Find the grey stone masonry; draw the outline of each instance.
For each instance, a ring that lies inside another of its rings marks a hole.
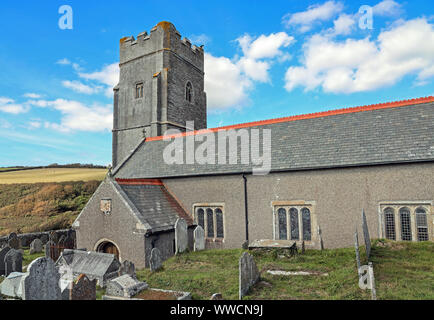
[[[30,250],[29,252],[30,254],[39,253],[43,251],[43,245],[42,241],[38,238],[34,240],[33,240],[31,244],[30,245]]]
[[[187,250],[188,246],[188,226],[185,220],[181,218],[180,218],[176,221],[175,226],[175,242],[176,254],[182,253],[183,252]]]
[[[5,266],[4,260],[6,255],[11,249],[9,246],[6,246],[0,249],[0,276],[5,274],[6,271]]]
[[[200,226],[197,226],[194,231],[194,251],[200,251],[205,249],[205,233],[204,229]]]
[[[120,74],[119,83],[114,89],[113,149],[113,167],[117,168],[140,143],[144,137],[150,137],[162,135],[167,129],[178,129],[185,132],[186,121],[195,121],[195,129],[207,128],[206,95],[204,91],[204,50],[200,47],[192,46],[188,39],[181,39],[181,35],[170,22],[161,22],[148,33],[144,31],[135,38],[131,36],[120,39]],[[186,91],[187,83],[191,83],[192,89],[191,101],[186,100]]]
[[[154,248],[151,250],[150,261],[150,269],[152,272],[160,270],[162,267],[162,262],[163,262],[161,253],[159,249],[158,248]]]
[[[23,300],[61,300],[61,293],[59,283],[60,275],[53,261],[50,258],[42,257],[33,261],[28,267],[28,271],[27,275],[23,277],[22,282]]]
[[[258,282],[260,278],[260,274],[253,258],[248,252],[244,252],[240,258],[239,263],[239,299],[241,300],[249,290],[253,286]]]
[[[5,270],[5,275],[7,276],[13,272],[22,272],[22,253],[20,250],[10,249],[7,253],[4,258]]]
[[[130,298],[142,291],[148,288],[148,286],[145,282],[141,282],[134,277],[127,274],[116,278],[109,281],[107,285],[106,294],[110,296],[114,296],[121,297]]]

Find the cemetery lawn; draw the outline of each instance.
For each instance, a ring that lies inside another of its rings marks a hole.
[[[359,289],[354,247],[345,249],[306,250],[305,254],[292,257],[282,257],[282,251],[250,251],[261,271],[261,281],[243,299],[289,300],[304,299],[326,299],[361,300],[370,299],[370,292]],[[165,261],[161,271],[152,274],[148,269],[138,271],[137,275],[140,280],[145,281],[153,288],[187,291],[191,292],[194,299],[208,300],[215,293],[222,293],[224,299],[238,299],[238,260],[244,250],[236,249],[232,250],[213,250],[185,253]],[[374,241],[370,261],[373,261],[378,299],[434,299],[434,242],[425,243]],[[313,275],[309,276],[275,276],[267,273],[267,270],[306,271],[328,273],[328,276]],[[366,254],[362,246],[361,255],[362,263],[366,263]]]

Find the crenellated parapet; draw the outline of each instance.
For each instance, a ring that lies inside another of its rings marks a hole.
[[[146,31],[141,33],[135,38],[131,36],[120,39],[120,64],[122,64],[147,55],[164,51],[169,51],[193,64],[194,66],[203,71],[204,51],[202,46],[193,45],[189,39],[180,37],[181,35],[172,23],[164,21],[159,23],[151,29],[149,35]]]

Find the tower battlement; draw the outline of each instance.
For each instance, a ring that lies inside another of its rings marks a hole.
[[[135,38],[134,36],[130,36],[120,39],[120,64],[123,64],[146,55],[163,51],[170,51],[185,59],[203,72],[204,51],[203,46],[196,46],[186,37],[182,38],[179,32],[172,23],[164,21],[159,23],[151,29],[149,35],[147,31],[142,32]]]

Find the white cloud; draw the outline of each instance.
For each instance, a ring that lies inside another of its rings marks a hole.
[[[66,58],[64,58],[59,60],[55,63],[57,64],[62,65],[70,65],[71,63],[71,61]]]
[[[245,35],[237,39],[243,53],[242,57],[237,57],[232,60],[225,57],[215,57],[208,53],[205,53],[205,90],[207,94],[208,106],[210,110],[223,109],[234,107],[240,107],[248,102],[248,93],[253,87],[255,81],[262,82],[269,82],[269,70],[272,64],[275,60],[282,61],[289,59],[290,55],[280,50],[289,46],[295,39],[283,32],[273,34],[267,35],[262,35],[255,39],[249,35]]]
[[[285,88],[289,91],[299,86],[304,87],[307,91],[320,87],[326,92],[341,93],[348,93],[374,90],[386,86],[392,85],[407,75],[417,75],[417,81],[423,81],[434,75],[434,28],[425,19],[421,18],[408,21],[391,29],[380,33],[377,40],[373,41],[368,38],[359,40],[349,39],[340,42],[324,35],[315,35],[303,46],[304,54],[301,66],[294,66],[289,68],[285,76],[286,82]]]
[[[323,4],[318,4],[309,6],[307,10],[302,12],[298,12],[293,14],[288,14],[283,17],[283,23],[288,27],[295,26],[299,27],[299,32],[306,32],[310,30],[316,22],[322,21],[326,21],[331,19],[343,10],[344,5],[340,2],[328,1]]]
[[[28,106],[23,104],[15,103],[15,100],[8,98],[4,97],[0,97],[0,111],[3,112],[13,114],[18,114],[25,113],[29,111],[29,107]]]
[[[50,107],[61,112],[62,116],[60,123],[45,122],[44,127],[49,128],[64,132],[79,131],[98,132],[112,129],[112,109],[111,105],[103,105],[95,104],[91,106],[86,106],[80,102],[62,99],[58,99],[53,101],[42,100],[29,102],[36,106],[43,107]]]
[[[94,80],[106,86],[105,94],[110,98],[113,94],[113,87],[118,84],[119,80],[119,67],[118,63],[114,63],[109,65],[104,66],[101,70],[90,73],[84,73],[80,72],[79,75],[82,78],[88,80]]]
[[[32,121],[28,122],[28,125],[30,129],[36,129],[40,128],[42,124],[40,123],[42,122],[36,121]]]
[[[4,129],[8,129],[12,128],[12,124],[6,120],[4,119],[0,119],[0,128]]]
[[[91,86],[84,84],[79,81],[72,81],[66,80],[61,82],[64,87],[72,89],[74,91],[85,94],[94,94],[100,92],[102,88],[101,86]]]
[[[392,0],[384,0],[373,7],[373,13],[375,17],[375,15],[384,16],[397,16],[401,14],[403,10],[400,4]]]
[[[350,34],[354,27],[356,22],[354,18],[354,16],[346,14],[341,14],[337,19],[333,21],[334,26],[333,29],[332,33],[335,35],[346,35]]]
[[[242,74],[239,67],[229,59],[225,57],[215,57],[208,53],[205,53],[205,90],[207,94],[207,102],[208,108],[212,110],[219,109],[225,109],[246,103],[248,97],[247,92],[251,87],[252,83],[246,76]]]
[[[38,99],[42,97],[42,95],[34,93],[27,93],[22,96],[33,99]]]

